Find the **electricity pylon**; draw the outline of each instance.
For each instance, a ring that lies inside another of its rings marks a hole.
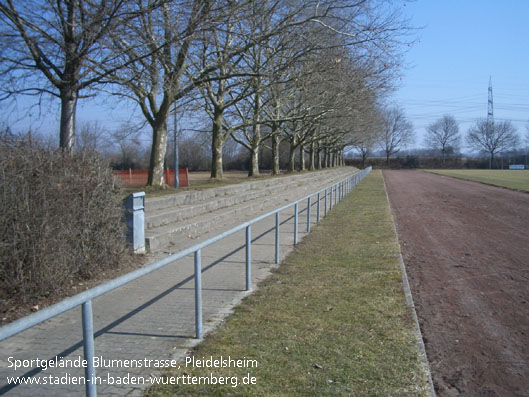
[[[491,77],[489,77],[488,97],[488,105],[487,122],[491,125],[493,125],[494,121],[493,102],[493,97],[492,86]]]

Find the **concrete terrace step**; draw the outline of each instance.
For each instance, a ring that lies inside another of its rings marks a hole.
[[[250,181],[238,184],[198,191],[186,191],[160,197],[152,198],[147,199],[145,205],[146,212],[149,213],[166,208],[170,208],[182,205],[194,204],[217,197],[237,194],[249,190],[261,188],[265,186],[275,186],[288,183],[294,180],[301,180],[305,179],[316,178],[324,174],[329,175],[335,173],[340,173],[340,169],[327,170],[296,175],[283,176],[267,179]]]
[[[353,174],[356,170],[349,168],[341,168],[326,171],[280,178],[286,180],[279,183],[272,183],[273,187],[267,182],[276,180],[253,181],[241,189],[235,189],[227,190],[235,196],[222,197],[227,194],[226,187],[213,189],[206,195],[195,196],[195,199],[205,201],[196,205],[183,205],[182,209],[173,208],[174,216],[168,209],[155,211],[155,215],[149,215],[149,210],[146,211],[146,217],[152,226],[146,232],[146,239],[147,247],[153,252],[172,247],[178,240],[193,238],[198,235],[222,229],[227,229],[301,197]],[[164,223],[158,226],[153,226],[164,216],[168,219],[172,217],[179,220]],[[183,219],[177,219],[186,211],[193,214]],[[182,198],[178,197],[174,202],[182,202]],[[190,198],[186,198],[183,202],[189,202]],[[200,213],[207,207],[209,211]],[[244,196],[244,198],[237,198],[237,196]]]
[[[162,204],[159,199],[155,206],[150,206],[146,205],[146,229],[151,229],[198,216],[203,214],[239,204],[250,200],[254,200],[263,197],[277,194],[283,192],[288,189],[296,188],[301,184],[309,184],[313,181],[320,179],[319,173],[310,173],[312,174],[300,175],[296,178],[288,177],[279,178],[281,181],[269,180],[264,180],[260,183],[258,182],[246,183],[236,189],[234,185],[231,189],[222,188],[220,189],[208,189],[212,191],[203,195],[183,194],[187,197],[171,197]],[[152,207],[159,207],[171,204],[171,206],[153,210]],[[193,196],[196,199],[191,203],[187,204]],[[184,203],[176,205],[177,202]]]

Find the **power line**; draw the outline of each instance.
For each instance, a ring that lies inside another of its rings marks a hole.
[[[494,123],[493,100],[493,95],[491,77],[489,77],[488,98],[488,103],[487,120],[487,124],[491,126],[493,122]]]

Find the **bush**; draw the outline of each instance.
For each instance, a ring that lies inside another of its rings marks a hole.
[[[126,250],[121,189],[107,164],[95,155],[79,153],[72,156],[65,155],[59,150],[49,150],[36,146],[25,140],[2,137],[0,141],[0,292],[3,298],[13,297],[16,293],[23,300],[29,294],[47,294],[58,291],[72,280],[89,278],[99,271],[117,266],[120,255]]]

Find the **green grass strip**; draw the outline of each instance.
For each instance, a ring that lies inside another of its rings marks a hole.
[[[525,170],[428,170],[426,171],[438,174],[477,182],[522,191],[529,192],[529,171]]]
[[[180,385],[151,387],[148,396],[169,395],[201,395],[216,396],[231,395],[286,396],[290,395],[347,396],[380,396],[384,395],[421,396],[428,395],[427,377],[423,367],[410,312],[405,303],[398,259],[399,249],[380,171],[374,171],[317,226],[286,259],[277,271],[243,302],[219,329],[208,336],[192,353],[197,359],[210,358],[252,359],[258,362],[257,368],[194,368],[186,365],[165,374],[169,377],[196,376],[237,377],[238,385]],[[256,379],[253,385],[241,385],[247,373]]]

